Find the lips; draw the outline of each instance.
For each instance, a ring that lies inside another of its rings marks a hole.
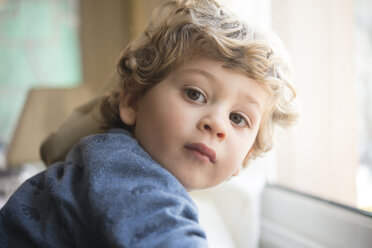
[[[216,152],[212,149],[205,145],[201,143],[191,143],[193,144],[189,144],[185,145],[185,148],[191,150],[198,152],[200,155],[208,157],[210,162],[214,163],[216,159]]]

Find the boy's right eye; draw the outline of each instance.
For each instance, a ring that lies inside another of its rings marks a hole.
[[[191,101],[201,103],[206,103],[206,99],[202,92],[199,91],[199,90],[188,88],[190,89],[185,89],[185,93],[186,95]]]

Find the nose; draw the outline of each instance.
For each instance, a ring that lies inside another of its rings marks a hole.
[[[220,141],[224,140],[227,136],[227,133],[225,121],[223,119],[216,116],[206,116],[200,120],[199,125],[198,125],[200,130],[209,132],[211,135],[217,137]]]

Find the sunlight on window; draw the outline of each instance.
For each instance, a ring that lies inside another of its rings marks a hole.
[[[223,3],[232,11],[237,15],[246,21],[265,28],[271,28],[270,5],[270,0],[259,0],[261,1],[253,0],[222,0]]]
[[[355,63],[357,84],[358,88],[359,120],[359,145],[360,163],[357,176],[358,208],[359,207],[366,210],[372,211],[372,97],[372,29],[372,2],[368,0],[355,0],[355,7]]]
[[[358,127],[358,101],[359,97],[357,93],[356,72],[354,64],[355,52],[355,28],[354,0],[342,0],[338,1],[326,0],[303,1],[289,0],[272,0],[272,25],[274,30],[282,39],[288,50],[294,64],[294,80],[298,89],[301,106],[301,116],[298,125],[288,133],[280,133],[277,145],[277,183],[281,185],[331,201],[355,207],[359,207],[359,194],[357,184],[357,176],[360,159],[358,149],[359,138]]]

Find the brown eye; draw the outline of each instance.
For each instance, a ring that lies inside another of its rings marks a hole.
[[[188,98],[193,101],[195,102],[204,103],[206,102],[206,100],[204,96],[200,91],[193,89],[186,89],[185,91]]]
[[[249,124],[245,117],[244,118],[241,114],[235,113],[230,113],[229,118],[233,123],[241,127],[249,126]]]

